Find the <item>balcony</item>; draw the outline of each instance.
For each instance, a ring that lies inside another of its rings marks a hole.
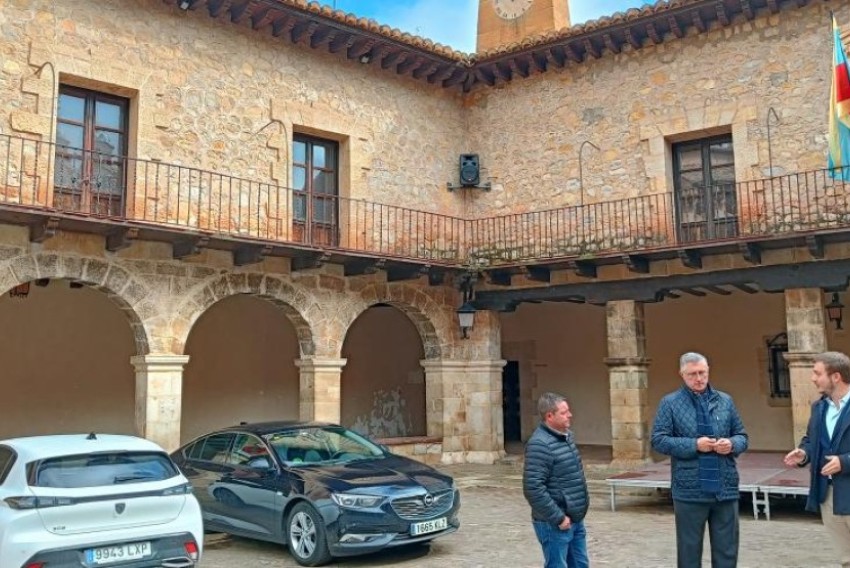
[[[827,169],[714,187],[691,188],[688,192],[655,194],[585,205],[471,220],[332,195],[310,195],[286,187],[175,164],[84,151],[30,139],[0,135],[0,220],[32,226],[32,240],[46,239],[56,227],[105,234],[111,251],[128,245],[132,237],[174,242],[175,257],[182,258],[204,247],[232,250],[236,264],[256,262],[266,255],[289,256],[296,269],[324,261],[345,264],[347,275],[387,268],[393,279],[466,268],[501,270],[536,264],[556,266],[579,262],[620,262],[624,255],[671,256],[694,250],[743,250],[747,246],[787,246],[788,242],[807,242],[814,252],[824,238],[850,239],[850,199],[844,182],[834,180]]]

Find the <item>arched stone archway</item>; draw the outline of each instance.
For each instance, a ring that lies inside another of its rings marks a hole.
[[[297,335],[301,357],[309,357],[316,354],[316,343],[312,327],[305,314],[309,308],[309,295],[289,282],[274,276],[250,273],[238,273],[218,276],[196,287],[192,291],[176,310],[171,327],[174,333],[174,352],[184,352],[189,333],[199,317],[220,300],[239,294],[246,294],[255,296],[271,303],[281,310],[294,327]]]
[[[151,294],[147,286],[121,267],[104,260],[58,254],[36,253],[12,258],[0,264],[0,310],[4,324],[0,330],[0,358],[7,361],[0,381],[8,407],[0,424],[1,436],[86,431],[103,431],[146,435],[144,392],[137,389],[136,359],[147,357],[152,347],[144,317],[154,318],[157,308],[149,301]],[[19,295],[10,298],[9,291],[19,286]],[[26,408],[25,414],[17,416],[15,408]]]
[[[132,330],[136,349],[136,355],[143,356],[151,352],[151,332],[145,322],[152,320],[158,315],[158,307],[153,301],[151,292],[145,284],[125,269],[112,262],[102,259],[45,253],[36,253],[15,257],[0,265],[0,289],[5,293],[17,286],[39,279],[63,279],[81,283],[102,292],[121,309],[127,319]]]

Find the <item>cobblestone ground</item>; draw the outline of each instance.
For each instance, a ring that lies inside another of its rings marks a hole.
[[[540,568],[543,559],[531,528],[528,508],[520,489],[520,474],[516,467],[490,466],[445,468],[455,475],[463,496],[461,529],[456,533],[434,541],[431,546],[393,550],[368,556],[346,559],[332,565],[341,567],[394,566],[409,568],[474,568],[479,567]],[[610,512],[607,490],[602,482],[593,482],[592,509],[586,521],[589,535],[589,547],[592,566],[643,567],[665,568],[675,566],[675,544],[672,506],[667,499],[650,496],[630,496],[618,498],[617,512]],[[800,503],[788,502],[775,504],[771,521],[753,519],[750,507],[741,508],[741,546],[738,567],[776,567],[813,568],[838,566],[818,517],[802,512]],[[271,567],[284,568],[297,566],[284,547],[235,538],[210,539],[201,568]],[[707,539],[704,566],[710,566]]]

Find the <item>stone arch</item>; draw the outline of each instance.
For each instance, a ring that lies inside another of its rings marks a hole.
[[[44,278],[72,280],[103,292],[124,314],[132,329],[137,356],[151,353],[150,326],[145,323],[155,318],[158,314],[157,305],[153,302],[149,288],[127,270],[108,260],[50,253],[37,253],[13,258],[6,263],[6,273],[0,273],[0,289],[5,293],[18,285]]]
[[[422,341],[425,359],[441,359],[450,350],[452,331],[446,313],[455,313],[422,291],[412,286],[403,284],[375,284],[365,287],[360,294],[361,304],[348,315],[347,321],[343,322],[346,332],[360,315],[373,305],[380,303],[391,305],[405,314],[415,326]]]
[[[289,282],[277,277],[258,273],[232,273],[218,276],[197,287],[178,308],[172,327],[175,335],[174,353],[183,353],[190,331],[200,316],[216,303],[228,297],[239,294],[248,294],[270,302],[282,311],[295,328],[301,357],[313,356],[316,350],[314,334],[310,324],[305,316],[308,296]]]

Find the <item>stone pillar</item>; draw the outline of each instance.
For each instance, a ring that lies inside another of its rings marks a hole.
[[[793,439],[789,442],[796,445],[805,433],[810,414],[810,405],[819,396],[811,380],[813,356],[827,350],[827,344],[822,291],[818,288],[804,288],[785,290],[786,324],[788,340],[788,353],[784,356],[789,365],[793,424]]]
[[[331,359],[309,358],[294,361],[296,365],[300,370],[300,420],[307,421],[319,421],[339,424],[341,420],[341,380],[342,370],[346,363],[347,359]]]
[[[644,462],[650,459],[649,410],[647,399],[648,383],[648,368],[650,361],[646,356],[646,346],[643,303],[625,300],[609,302],[606,308],[608,356],[605,361],[609,369],[613,462],[618,465],[626,466]]]
[[[180,437],[183,369],[189,360],[189,356],[181,355],[147,355],[131,357],[131,363],[136,370],[135,419],[137,434],[158,443],[167,451],[176,450],[180,445]]]
[[[505,456],[504,445],[502,399],[502,369],[506,362],[502,360],[468,361],[446,360],[428,360],[422,362],[426,375],[427,431],[429,436],[442,436],[442,463],[474,463],[491,464]]]

